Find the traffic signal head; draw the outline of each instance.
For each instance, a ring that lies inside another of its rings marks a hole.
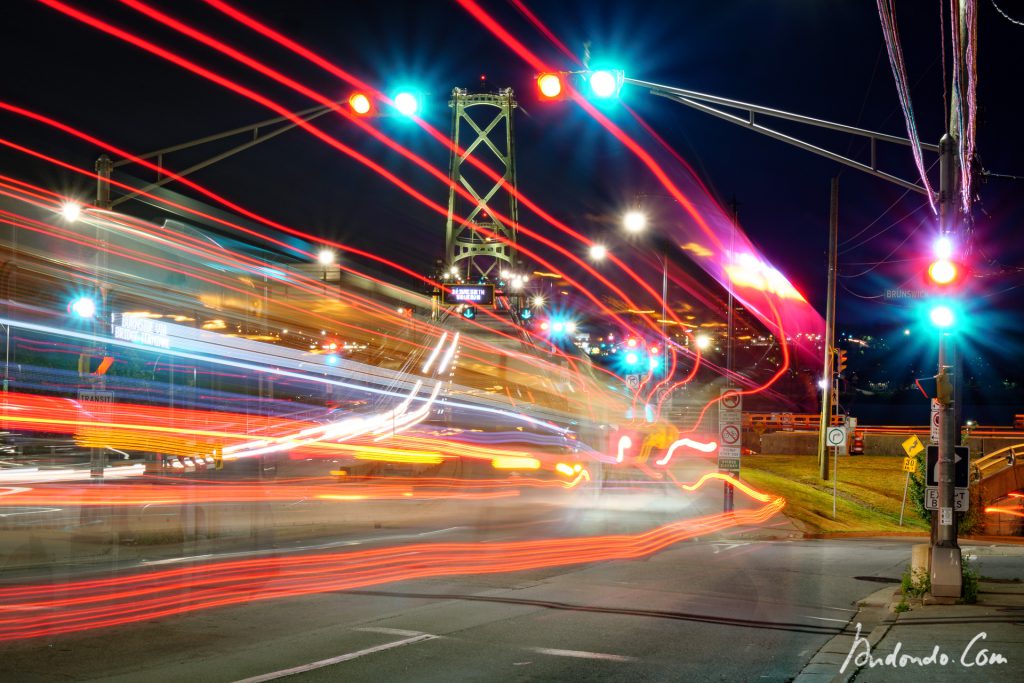
[[[947,288],[958,283],[963,274],[963,268],[954,258],[954,246],[951,238],[947,235],[942,235],[933,244],[933,258],[928,267],[927,272],[928,282],[932,287]]]
[[[471,320],[476,319],[477,312],[475,306],[465,306],[462,311],[462,315],[464,319]]]
[[[365,94],[361,92],[356,92],[351,95],[348,100],[348,103],[353,112],[361,116],[368,114],[371,110],[372,106],[370,98]]]
[[[607,99],[618,96],[620,90],[623,82],[623,72],[618,70],[595,70],[588,74],[587,81],[591,94],[595,97],[602,99]]]
[[[420,97],[414,92],[408,90],[404,90],[397,93],[393,99],[394,106],[403,116],[411,117],[417,114],[420,109]]]
[[[958,275],[958,268],[950,260],[940,259],[932,263],[928,269],[928,276],[932,283],[939,285],[948,285],[955,281]]]
[[[847,350],[839,349],[837,352],[837,364],[836,373],[840,374],[844,372],[847,366]]]
[[[533,313],[531,309],[527,308],[520,309],[519,317],[523,320],[529,320],[533,318]]]
[[[544,99],[552,100],[561,98],[564,94],[564,87],[562,74],[554,73],[541,73],[537,79],[537,83],[540,94]]]
[[[956,321],[956,316],[952,309],[948,306],[944,304],[937,304],[930,309],[929,314],[929,319],[936,328],[945,329],[952,327]]]

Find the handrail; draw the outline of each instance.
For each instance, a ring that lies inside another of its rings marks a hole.
[[[1024,455],[1024,443],[1003,447],[978,459],[972,463],[973,477],[974,481],[980,481],[980,480],[1014,466],[1019,449],[1022,455]],[[989,474],[987,470],[995,465],[1003,465],[1000,469]],[[1010,458],[1005,457],[1006,452],[1009,452]]]

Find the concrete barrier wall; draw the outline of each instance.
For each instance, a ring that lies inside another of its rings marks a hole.
[[[764,454],[809,455],[817,454],[818,431],[790,432],[779,431],[760,435],[760,450],[755,446],[749,446]],[[864,435],[864,455],[904,457],[905,453],[901,444],[908,438],[908,434],[875,434],[869,433]],[[972,457],[977,457],[1011,445],[1021,443],[1021,438],[991,437],[979,438],[973,437],[967,440]],[[927,446],[927,434],[918,436]],[[744,446],[749,442],[744,434]]]

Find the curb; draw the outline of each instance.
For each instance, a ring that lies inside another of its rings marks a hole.
[[[859,610],[850,620],[841,633],[835,636],[820,648],[794,679],[794,683],[846,683],[854,678],[860,667],[848,666],[845,671],[840,672],[854,644],[854,638],[858,635],[866,639],[872,647],[882,640],[894,623],[890,617],[890,606],[895,592],[899,589],[888,585],[858,602]]]

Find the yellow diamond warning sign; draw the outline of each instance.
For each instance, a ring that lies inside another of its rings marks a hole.
[[[902,447],[909,457],[913,457],[924,450],[924,446],[916,435],[912,435],[911,437],[902,442]]]

